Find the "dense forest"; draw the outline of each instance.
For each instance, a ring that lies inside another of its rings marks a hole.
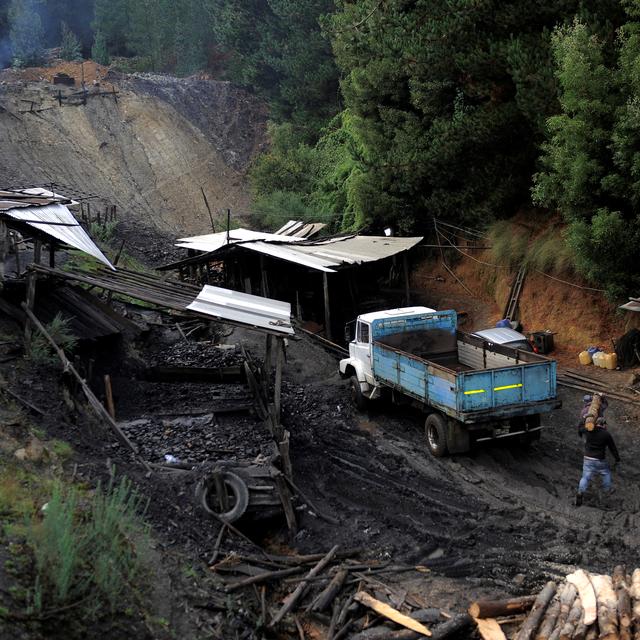
[[[252,173],[256,219],[267,227],[289,217],[324,219],[336,230],[394,228],[400,233],[429,233],[435,218],[475,227],[536,210],[537,217],[563,220],[557,228],[575,271],[615,295],[640,289],[640,0],[547,0],[543,2],[470,0],[94,0],[0,0],[0,62],[21,66],[41,63],[46,47],[60,47],[61,58],[88,57],[126,71],[155,71],[186,75],[202,71],[215,78],[230,79],[261,95],[270,104],[272,146],[255,164]]]

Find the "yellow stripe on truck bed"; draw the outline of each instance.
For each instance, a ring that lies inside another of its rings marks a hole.
[[[467,395],[482,393],[483,393],[487,392],[483,389],[478,389],[480,390],[475,390],[465,391],[464,394]]]
[[[497,391],[510,389],[522,387],[523,386],[522,382],[517,384],[507,385],[494,388],[494,391]]]

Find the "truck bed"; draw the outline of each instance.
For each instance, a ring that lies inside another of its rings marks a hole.
[[[372,362],[374,377],[386,385],[393,387],[464,422],[486,421],[487,416],[499,418],[537,413],[556,407],[556,362],[544,356],[497,345],[489,345],[480,338],[456,331],[456,312],[446,311],[405,322],[381,320],[373,323]]]

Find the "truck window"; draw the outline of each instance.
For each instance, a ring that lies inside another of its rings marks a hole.
[[[358,330],[357,341],[363,343],[369,343],[369,325],[363,322],[358,322]]]

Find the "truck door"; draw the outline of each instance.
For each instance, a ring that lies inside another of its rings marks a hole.
[[[356,328],[355,353],[357,360],[361,362],[365,376],[367,382],[372,383],[373,379],[371,359],[371,328],[369,323],[358,320]]]

